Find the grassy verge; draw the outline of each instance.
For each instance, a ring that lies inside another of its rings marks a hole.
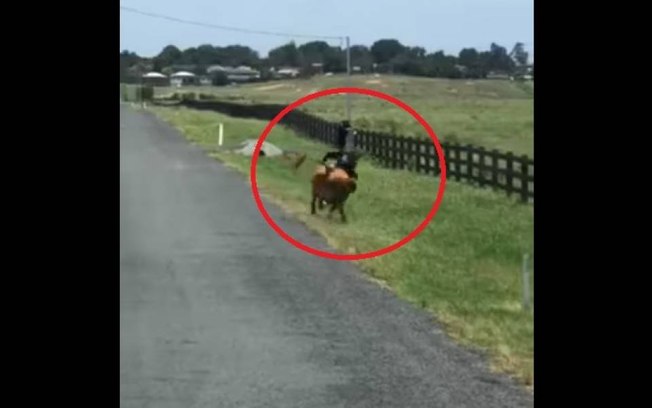
[[[384,256],[360,262],[360,266],[372,277],[383,282],[400,296],[433,313],[452,336],[465,344],[487,351],[496,370],[509,373],[528,385],[533,383],[533,314],[520,309],[521,287],[520,261],[523,253],[531,253],[533,245],[533,208],[506,198],[503,193],[480,189],[448,181],[442,204],[432,223],[414,240],[400,249]],[[336,214],[331,221],[323,214],[309,216],[309,176],[314,167],[308,161],[297,174],[281,159],[261,158],[258,169],[258,181],[262,192],[313,229],[324,235],[335,248],[342,252],[364,252],[381,248],[401,239],[422,221],[434,202],[439,179],[379,168],[364,159],[359,166],[360,181],[358,190],[347,203],[348,224],[341,224]],[[232,145],[249,138],[257,139],[265,125],[263,121],[238,119],[210,112],[193,111],[184,108],[154,107],[152,111],[179,130],[192,142],[204,147],[213,156],[245,174],[249,173],[250,158],[239,156],[216,148],[218,123],[225,123],[225,145]],[[276,127],[266,140],[285,149],[307,152],[312,160],[318,160],[328,148],[299,137],[285,128]]]

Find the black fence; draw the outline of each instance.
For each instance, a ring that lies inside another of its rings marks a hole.
[[[510,196],[517,195],[522,202],[534,202],[534,161],[525,155],[521,156],[475,146],[455,143],[441,143],[446,165],[446,174],[448,179],[465,182],[481,187],[486,187],[504,191]],[[358,130],[354,143],[357,148],[365,152],[381,165],[388,168],[405,170],[428,175],[440,175],[439,159],[433,142],[428,138],[418,138],[399,136],[364,130]],[[293,129],[302,136],[330,145],[335,145],[338,131],[338,125],[298,110],[293,110],[278,123]],[[194,109],[215,111],[235,117],[251,118],[271,120],[286,107],[282,105],[240,104],[218,101],[181,100],[180,104]]]

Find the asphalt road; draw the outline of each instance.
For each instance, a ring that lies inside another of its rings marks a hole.
[[[189,144],[176,131],[152,117],[121,104],[120,163],[120,407],[184,408],[197,407],[483,407],[532,407],[532,396],[501,376],[490,374],[483,359],[453,344],[427,316],[366,279],[352,264],[318,258],[300,251],[278,237],[257,212],[247,181]],[[311,246],[328,249],[325,242],[266,202],[269,212],[284,230]]]

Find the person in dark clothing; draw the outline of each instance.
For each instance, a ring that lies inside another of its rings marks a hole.
[[[337,161],[335,166],[342,169],[346,171],[349,176],[357,180],[359,176],[355,170],[357,163],[357,155],[353,152],[343,152],[337,160]]]
[[[352,129],[350,122],[346,120],[344,120],[338,130],[338,142],[337,144],[340,151],[344,151],[349,133]]]
[[[348,134],[351,128],[350,122],[345,120],[339,125],[337,140],[336,145],[338,149],[337,151],[332,151],[327,153],[322,160],[322,163],[329,159],[338,159],[342,154],[346,146],[346,142]]]
[[[332,159],[336,160],[335,166],[345,170],[350,177],[357,179],[359,177],[355,171],[355,168],[357,164],[357,155],[351,151],[347,151],[347,145],[351,147],[353,140],[350,138],[354,138],[353,130],[349,122],[345,120],[341,124],[338,130],[338,135],[337,144],[338,150],[329,152],[323,157],[322,162],[325,164],[327,160]]]

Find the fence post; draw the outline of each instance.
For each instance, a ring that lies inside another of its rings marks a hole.
[[[525,154],[521,158],[521,200],[527,204],[529,192],[528,169],[528,158]]]
[[[424,166],[423,170],[426,175],[430,174],[431,168],[431,161],[430,163],[431,158],[430,156],[428,140],[426,139],[422,139],[421,142],[421,147],[423,156]]]
[[[498,174],[499,170],[498,161],[498,152],[495,148],[491,151],[492,165],[491,163],[492,169],[492,187],[497,189],[498,185]]]
[[[534,164],[533,160],[529,160],[528,162],[530,166],[528,169],[528,179],[532,179],[528,181],[528,196],[532,198],[533,201],[534,199]],[[530,181],[532,182],[532,190],[530,193],[529,184]],[[531,169],[532,174],[530,178],[529,173]]]
[[[479,147],[478,149],[479,161],[478,169],[479,181],[480,187],[484,187],[486,183],[485,180],[485,172],[486,168],[485,163],[485,148],[483,147]]]
[[[416,160],[416,171],[417,173],[421,172],[422,167],[421,164],[421,148],[422,146],[421,139],[417,139],[414,144],[416,148],[415,156]]]
[[[459,143],[455,142],[452,146],[454,147],[455,167],[455,177],[456,181],[460,181],[462,176],[461,165],[461,147]]]
[[[450,163],[450,147],[448,143],[445,142],[440,144],[441,148],[443,151],[444,158],[445,162],[446,176],[450,178],[450,168],[451,170]],[[440,168],[440,172],[441,174],[441,170]],[[441,168],[441,163],[440,166]]]
[[[366,131],[362,130],[358,132],[359,138],[359,147],[362,151],[367,152],[368,152],[368,135]]]
[[[327,144],[328,144],[328,136],[326,132],[326,125],[324,121],[320,121],[319,131],[320,135],[320,139]]]
[[[218,142],[218,146],[222,146],[223,144],[223,123],[219,123],[219,129]]]
[[[396,136],[392,136],[388,141],[389,143],[391,155],[391,165],[394,170],[398,167],[398,162],[397,157],[398,153],[397,144],[397,138]]]
[[[507,182],[506,189],[508,196],[512,196],[511,195],[514,189],[513,183],[514,167],[514,157],[512,152],[508,152],[507,154],[507,158],[506,179]]]
[[[465,147],[466,147],[467,155],[467,180],[469,183],[473,183],[474,179],[473,170],[474,166],[472,165],[474,164],[473,157],[474,149],[472,145],[470,144],[466,144]]]
[[[439,157],[438,157],[436,148],[433,143],[429,143],[428,146],[428,150],[431,151],[430,155],[433,162],[433,173],[435,177],[439,176],[441,172],[440,166],[440,162]]]
[[[389,168],[391,163],[390,162],[390,156],[389,139],[386,134],[382,134],[382,138],[381,139],[382,141],[384,165],[387,168]]]
[[[399,169],[404,170],[406,166],[405,153],[405,137],[401,136],[398,139],[398,149],[399,165]]]

